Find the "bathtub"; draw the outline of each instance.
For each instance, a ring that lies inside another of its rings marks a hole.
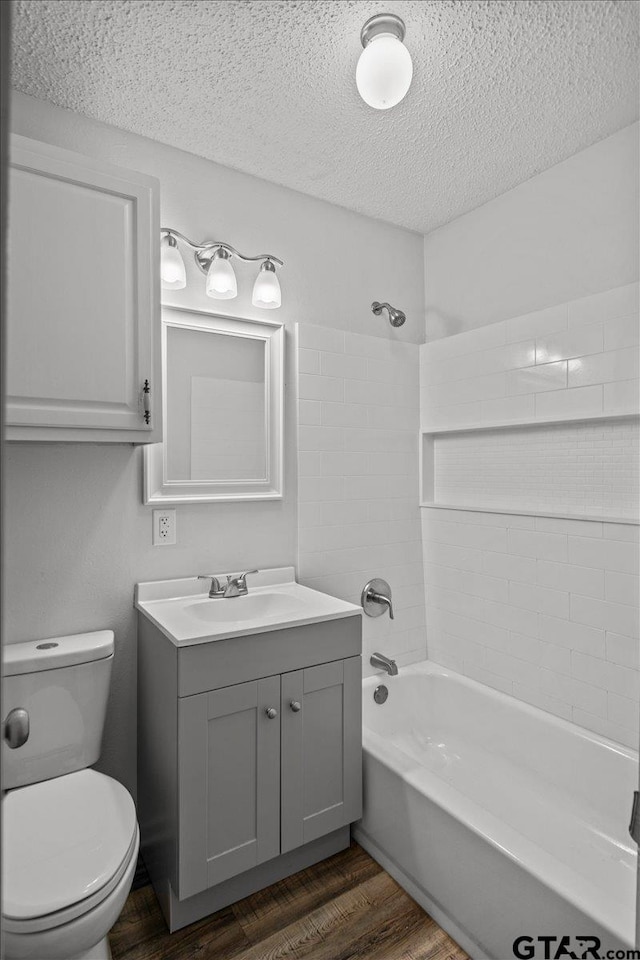
[[[572,937],[564,946],[579,958],[590,944],[577,942],[576,937],[599,937],[602,953],[633,947],[635,920],[636,852],[627,831],[632,795],[638,781],[637,753],[428,661],[402,669],[398,677],[376,676],[363,681],[364,815],[354,830],[355,837],[475,960],[545,957],[545,946],[538,936]],[[372,692],[382,682],[389,688],[388,701],[376,705]],[[554,957],[561,940],[553,942],[546,956]],[[513,942],[527,936],[515,953]]]

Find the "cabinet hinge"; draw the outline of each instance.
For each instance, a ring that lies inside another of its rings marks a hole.
[[[640,845],[640,794],[638,791],[634,791],[631,816],[629,827],[629,832],[633,840]]]
[[[144,420],[146,424],[150,424],[151,414],[150,385],[149,379],[145,379],[142,390],[142,403]]]

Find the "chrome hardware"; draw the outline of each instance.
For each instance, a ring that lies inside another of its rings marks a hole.
[[[394,619],[393,607],[391,598],[392,592],[388,583],[384,579],[376,578],[368,582],[363,589],[361,596],[361,604],[366,614],[371,617],[376,617],[381,616],[388,608],[390,619]]]
[[[211,585],[209,593],[209,598],[221,598],[225,596],[225,590],[221,585],[217,577],[212,575],[198,575],[198,579],[211,579]]]
[[[361,43],[364,48],[377,36],[384,34],[395,36],[399,41],[403,41],[405,35],[406,29],[404,22],[400,17],[395,14],[387,13],[374,15],[367,20],[361,30]]]
[[[5,721],[3,735],[6,742],[10,749],[16,749],[24,745],[29,738],[30,728],[29,714],[24,708],[14,708],[8,715]]]
[[[249,257],[242,254],[230,244],[219,241],[205,241],[197,244],[175,229],[162,227],[161,235],[173,239],[178,238],[193,249],[196,261],[203,273],[207,273],[213,254],[218,250],[224,250],[228,255],[236,257],[245,262],[272,261],[283,267],[283,261],[271,254],[263,254]]]
[[[230,598],[247,595],[248,590],[245,578],[249,575],[258,573],[258,570],[253,569],[237,575],[227,575],[227,584],[223,592],[224,598]]]
[[[398,668],[395,660],[388,658],[381,654],[376,652],[371,656],[370,661],[371,666],[384,669],[390,676],[394,676],[398,675]]]
[[[301,704],[299,701],[293,700],[290,703],[290,708],[293,712],[297,712],[296,713],[301,711]]]
[[[404,312],[391,306],[389,303],[385,302],[382,303],[374,301],[371,306],[374,315],[381,315],[383,309],[387,309],[390,323],[394,327],[400,327],[406,322],[406,316]]]
[[[150,424],[151,414],[150,385],[149,379],[145,379],[142,390],[142,394],[143,416],[146,424]]]
[[[273,719],[277,717],[278,714],[276,708],[272,707],[270,707],[265,710],[266,715],[269,719]]]
[[[640,845],[640,793],[634,790],[631,817],[629,827],[629,832],[635,843]]]
[[[384,685],[380,685],[376,687],[373,695],[375,703],[379,705],[384,704],[388,697],[388,688]]]

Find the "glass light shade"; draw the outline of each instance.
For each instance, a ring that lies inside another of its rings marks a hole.
[[[215,254],[212,259],[207,273],[206,282],[206,294],[211,297],[217,299],[231,299],[237,297],[237,282],[234,270],[228,258]]]
[[[181,254],[176,245],[170,245],[167,239],[162,241],[161,250],[161,277],[163,289],[181,289],[186,287],[186,274],[185,265]]]
[[[275,269],[269,269],[263,264],[256,278],[253,289],[252,300],[252,305],[265,309],[275,309],[281,307],[281,290],[278,278]]]
[[[391,34],[380,34],[370,40],[360,56],[356,71],[356,84],[362,99],[370,106],[378,110],[388,109],[398,104],[405,96],[411,84],[413,71],[411,56],[401,40]]]

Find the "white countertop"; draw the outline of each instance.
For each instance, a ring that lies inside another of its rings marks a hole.
[[[163,634],[177,646],[185,646],[305,625],[362,614],[361,607],[298,584],[293,567],[265,569],[247,577],[248,595],[225,599],[208,597],[210,581],[190,578],[142,583],[136,585],[134,603],[136,608],[160,629]],[[226,581],[226,573],[215,574],[223,585]]]

